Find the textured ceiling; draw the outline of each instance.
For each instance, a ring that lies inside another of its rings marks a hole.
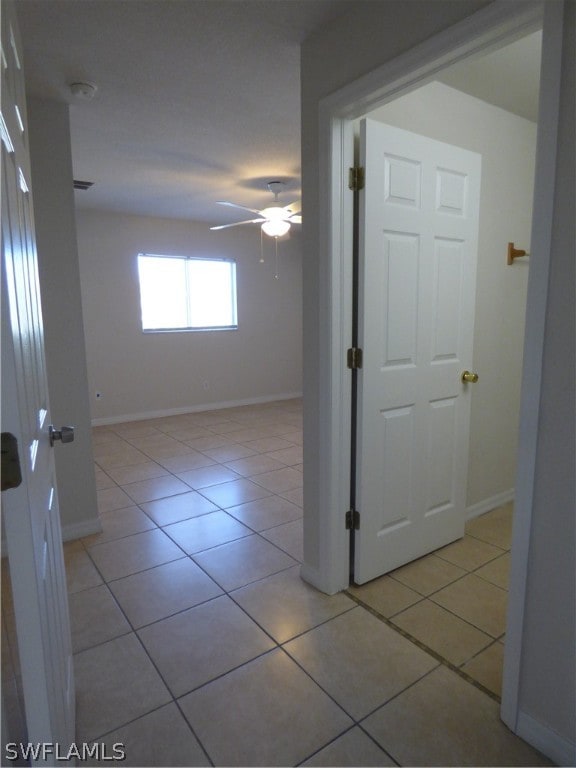
[[[260,208],[273,200],[265,182],[278,178],[287,181],[285,203],[300,196],[300,166],[299,45],[312,29],[350,8],[357,0],[20,0],[17,6],[24,47],[25,69],[31,94],[70,101],[74,178],[95,182],[88,192],[76,192],[78,205],[152,215],[220,222],[235,221],[236,213],[216,205],[215,200],[228,199]],[[92,102],[72,102],[68,87],[69,82],[86,79],[99,86]]]
[[[243,218],[242,214],[215,204],[223,199],[260,209],[273,200],[265,184],[276,178],[288,182],[281,201],[286,204],[300,197],[300,43],[312,30],[361,3],[387,0],[17,0],[29,92],[36,96],[70,102],[73,165],[75,178],[95,183],[89,191],[75,193],[78,206],[223,224]],[[91,102],[73,101],[68,84],[78,80],[93,81],[99,89]]]

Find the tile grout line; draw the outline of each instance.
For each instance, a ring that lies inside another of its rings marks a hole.
[[[459,566],[454,566],[465,572],[449,582],[433,590],[429,593],[424,595],[416,588],[407,584],[394,575],[394,571],[388,574],[397,583],[417,593],[426,599],[432,599],[432,597],[447,588],[471,575],[475,575],[483,581],[507,593],[508,590],[478,575],[476,571],[498,558],[493,559],[471,571],[467,571]],[[423,557],[432,556],[439,557],[434,551]],[[456,565],[445,560],[443,562],[453,565]],[[509,552],[504,551],[499,557]]]
[[[328,742],[303,759],[297,764],[296,768],[302,766],[311,759],[322,752],[322,751],[336,742],[344,736],[348,734],[356,728],[358,728],[374,743],[377,748],[383,752],[394,762],[396,766],[402,765],[394,759],[387,750],[382,747],[364,728],[360,722],[354,722],[350,727],[343,731]]]
[[[137,631],[133,631],[135,636],[147,658],[159,677],[166,689],[172,701],[161,706],[167,706],[168,703],[174,703],[177,707],[183,718],[187,726],[195,738],[211,764],[214,766],[214,762],[209,753],[181,708],[177,700],[184,697],[187,693],[179,697],[175,696],[156,663],[149,652]],[[139,719],[150,713],[145,713],[145,715],[141,715]]]
[[[429,598],[425,597],[424,599],[412,605],[420,605],[424,600],[428,600],[438,607],[444,610],[448,613],[471,627],[480,632],[492,641],[498,641],[502,634],[496,637],[467,619],[464,618],[451,609]],[[389,618],[391,619],[398,616],[405,611],[409,610],[412,606],[408,606],[408,608],[398,612]],[[487,644],[491,645],[492,643]]]
[[[364,723],[359,723],[358,726],[366,736],[389,756],[392,761],[398,766],[401,766],[402,764],[399,759],[397,759],[393,756],[389,750],[384,748],[380,744],[366,729],[363,724]]]
[[[496,641],[506,634],[505,632],[500,634],[496,637],[486,630],[478,626],[469,620],[456,613],[450,608],[434,600],[434,596],[469,576],[474,574],[478,578],[505,593],[509,595],[509,590],[475,573],[487,564],[494,561],[497,557],[479,566],[474,571],[467,571],[450,582],[434,590],[428,594],[424,595],[416,589],[397,578],[393,573],[388,574],[394,581],[421,596],[421,599],[397,612],[391,615],[389,618],[397,616],[415,606],[420,604],[425,600],[429,600],[439,607],[445,610],[453,616]],[[509,550],[497,556],[498,557],[509,553]],[[452,565],[456,565],[448,561],[443,561]],[[439,557],[435,552],[429,553]]]
[[[450,661],[402,628],[398,626],[359,598],[348,589],[343,591],[355,602],[396,632],[430,655],[440,663],[450,669],[467,682],[487,695],[496,702],[501,703],[502,698],[476,680]],[[492,638],[493,642],[488,645],[483,650],[497,642],[499,638]]]
[[[373,709],[358,719],[348,711],[328,692],[296,658],[292,656],[286,648],[282,647],[287,656],[309,677],[311,681],[323,691],[353,722],[352,726],[339,734],[333,739],[331,743],[355,727],[359,727],[383,751],[392,758],[397,765],[401,765],[389,752],[364,729],[363,723],[376,712],[387,706],[398,697],[433,673],[439,666],[435,666],[393,694],[387,699],[379,704]],[[358,608],[368,608],[359,603]],[[315,754],[328,745],[323,745]],[[369,613],[373,612],[369,609],[367,609]]]

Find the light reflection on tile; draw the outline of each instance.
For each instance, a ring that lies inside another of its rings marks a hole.
[[[231,593],[232,598],[279,643],[283,643],[299,634],[325,622],[329,619],[355,607],[354,603],[342,593],[331,596],[325,595],[301,580],[299,573],[299,568],[295,567],[263,579]]]
[[[222,594],[222,589],[189,558],[183,558],[110,582],[110,588],[133,627],[138,628],[192,607]]]
[[[283,524],[261,532],[262,537],[269,540],[296,560],[303,563],[303,520],[301,518],[294,521]]]
[[[171,538],[188,554],[196,553],[252,534],[251,530],[223,511],[216,511],[164,527],[164,531]]]
[[[238,540],[194,555],[193,559],[219,584],[228,591],[286,569],[296,564],[295,560],[256,534]]]
[[[270,495],[270,491],[258,485],[247,479],[240,479],[226,482],[200,489],[203,495],[207,497],[212,502],[223,508],[234,506],[265,497]]]
[[[185,556],[183,551],[160,529],[155,529],[127,537],[89,547],[90,556],[107,581],[129,575],[166,562],[178,559]]]
[[[439,662],[359,606],[345,613],[289,642],[284,646],[289,654],[356,720],[364,717],[436,667]]]
[[[227,595],[215,599],[143,628],[137,633],[174,696],[180,696],[274,648],[274,643]]]
[[[200,515],[206,514],[217,510],[217,506],[195,491],[188,492],[140,504],[142,509],[154,522],[161,526],[164,526]]]

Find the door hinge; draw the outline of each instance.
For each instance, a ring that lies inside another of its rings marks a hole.
[[[362,368],[363,357],[363,353],[361,348],[352,347],[347,350],[347,367],[352,370],[354,370]]]
[[[346,512],[345,519],[345,526],[347,530],[358,530],[360,526],[360,514],[356,509],[351,509]]]
[[[356,166],[349,169],[349,189],[353,191],[359,191],[364,189],[365,183],[365,171],[364,167],[360,166]]]

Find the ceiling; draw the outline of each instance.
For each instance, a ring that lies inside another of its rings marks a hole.
[[[69,102],[74,178],[95,183],[89,190],[75,192],[78,207],[203,221],[220,225],[238,220],[238,211],[216,205],[216,200],[229,200],[259,209],[273,201],[265,183],[276,178],[288,183],[280,201],[287,204],[300,197],[300,44],[313,30],[361,3],[387,0],[18,0],[17,6],[24,47],[24,60],[29,92],[35,96]],[[508,102],[497,104],[528,117],[525,96],[522,105],[511,103],[520,92],[534,93],[534,70],[525,63],[534,57],[534,45],[526,58],[517,51],[495,65],[505,70],[487,89],[480,61],[467,63],[468,73],[447,73],[445,82],[489,101],[506,96]],[[98,89],[92,101],[73,100],[68,84],[78,80],[95,83]],[[506,87],[512,71],[518,72],[514,87]]]

